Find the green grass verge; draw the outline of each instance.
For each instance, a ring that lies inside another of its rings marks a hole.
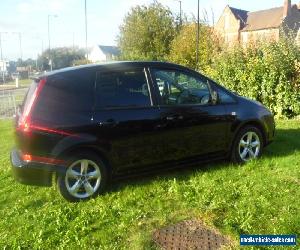
[[[11,121],[0,121],[0,247],[34,249],[38,248],[45,249],[61,248],[78,249],[154,249],[151,240],[151,233],[156,229],[185,219],[196,218],[228,235],[237,242],[240,233],[259,234],[294,234],[300,232],[300,121],[280,121],[277,125],[277,134],[275,142],[266,149],[263,157],[242,167],[233,165],[226,162],[211,163],[191,169],[183,169],[152,176],[132,179],[113,184],[108,193],[93,200],[76,204],[71,204],[64,201],[57,192],[56,188],[44,188],[24,186],[15,182],[11,175],[9,156],[9,152],[14,143]]]
[[[29,87],[31,85],[32,81],[32,79],[20,79],[19,82],[19,88],[24,87]],[[16,85],[14,84],[16,84],[15,81],[9,81],[11,82],[7,82],[3,85],[0,85],[0,90],[2,89],[15,88]]]

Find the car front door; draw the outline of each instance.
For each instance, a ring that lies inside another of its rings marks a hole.
[[[199,74],[186,70],[170,68],[153,68],[151,71],[151,77],[153,80],[157,95],[160,100],[160,128],[164,131],[161,135],[160,140],[165,153],[163,159],[169,161],[182,159],[199,156],[218,155],[224,155],[227,148],[229,121],[226,116],[225,108],[224,106],[213,102],[211,97],[212,87],[209,80]]]

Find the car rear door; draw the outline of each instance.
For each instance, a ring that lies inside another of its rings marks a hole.
[[[123,68],[110,70],[108,69],[99,70],[96,74],[95,101],[95,110],[93,120],[95,133],[98,139],[98,144],[106,147],[111,162],[118,172],[130,171],[136,168],[142,168],[157,163],[161,160],[158,155],[159,137],[157,125],[159,121],[159,111],[154,104],[154,100],[151,96],[152,91],[152,86],[147,77],[146,70],[142,67],[135,67],[133,68]]]

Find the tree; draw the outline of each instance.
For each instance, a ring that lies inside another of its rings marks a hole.
[[[59,47],[61,48],[57,48],[51,49],[50,54],[51,52],[50,57],[52,61],[52,65],[53,69],[58,69],[66,67],[73,66],[75,61],[81,60],[85,59],[85,53],[84,49],[69,47]],[[49,50],[46,50],[39,56],[38,61],[38,65],[40,65],[42,71],[43,70],[49,70],[50,68],[49,62],[50,64],[49,55]]]
[[[163,60],[169,53],[170,49],[170,45],[175,36],[176,30],[176,23],[171,11],[156,1],[148,6],[138,6],[132,9],[126,16],[123,23],[120,28],[120,35],[118,38],[118,44],[121,50],[121,55],[122,59],[133,60],[143,59],[146,60]]]
[[[213,54],[220,49],[218,41],[214,35],[212,28],[204,24],[200,24],[200,30],[199,53],[199,62],[196,66],[196,46],[197,22],[186,23],[186,24],[182,26],[179,33],[172,42],[171,47],[171,51],[168,59],[173,62],[184,65],[191,68],[198,69],[205,71],[206,67],[211,64],[213,55]]]

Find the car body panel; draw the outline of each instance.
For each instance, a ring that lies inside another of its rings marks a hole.
[[[275,128],[273,116],[270,111],[258,103],[239,96],[227,90],[210,79],[196,72],[179,65],[159,62],[117,62],[115,63],[83,66],[54,71],[43,76],[47,78],[46,87],[41,91],[41,95],[32,111],[32,126],[30,131],[20,130],[16,122],[16,149],[12,151],[11,156],[12,166],[17,180],[23,183],[30,183],[32,178],[32,184],[50,186],[52,173],[62,174],[65,170],[65,165],[41,162],[26,162],[22,160],[20,154],[26,154],[53,159],[65,159],[73,153],[88,149],[98,153],[109,163],[113,175],[118,175],[171,167],[182,163],[187,164],[201,160],[225,158],[229,156],[233,140],[240,129],[248,124],[257,125],[263,134],[266,146],[273,140]],[[193,76],[205,78],[208,82],[211,89],[217,92],[221,90],[228,94],[232,99],[232,103],[210,103],[206,105],[163,105],[159,93],[159,88],[153,76],[152,69],[167,69],[165,68],[183,71]],[[114,71],[131,70],[142,69],[145,74],[149,90],[150,106],[119,108],[95,108],[95,93],[97,73]],[[64,89],[59,89],[68,80],[68,96],[64,98]],[[39,174],[41,178],[39,183]]]

